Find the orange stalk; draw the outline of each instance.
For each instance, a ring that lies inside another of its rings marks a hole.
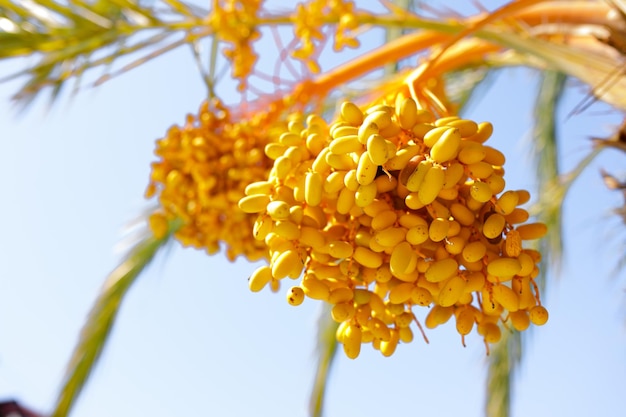
[[[474,33],[483,28],[488,24],[507,17],[513,15],[515,12],[533,5],[544,0],[520,0],[515,2],[509,3],[502,7],[488,14],[484,15],[476,21],[467,21],[467,28],[454,36],[452,39],[448,40],[441,50],[429,60],[421,68],[422,72],[416,75],[417,77],[422,76],[427,77],[427,73],[442,55],[447,50],[453,45],[465,37]]]
[[[324,95],[329,91],[336,87],[383,66],[391,62],[395,62],[417,53],[419,51],[440,43],[453,36],[449,34],[430,30],[411,33],[390,42],[316,77],[311,83],[315,90],[317,95]]]
[[[531,27],[549,23],[604,25],[609,23],[608,14],[611,8],[603,3],[596,3],[584,1],[548,1],[538,4],[541,0],[522,0],[505,6],[489,14],[483,13],[457,21],[458,31],[451,25],[446,32],[433,29],[420,30],[403,36],[336,67],[312,79],[304,80],[297,84],[289,95],[272,102],[276,110],[312,102],[311,98],[327,96],[330,91],[381,67],[389,63],[396,62],[429,49],[440,48],[438,53],[414,71],[405,82],[415,99],[415,84],[425,81],[447,71],[455,69],[484,58],[486,54],[499,51],[504,47],[493,41],[486,39],[487,35],[480,33],[486,27],[504,23],[508,28],[515,27],[515,22]],[[461,38],[474,34],[472,48],[465,44],[459,48],[453,47]],[[406,18],[406,28],[416,24],[409,14]],[[383,25],[379,21],[372,24]]]
[[[449,49],[443,54],[437,62],[432,65],[432,71],[438,74],[447,72],[473,63],[477,63],[483,60],[487,54],[499,51],[503,48],[496,44],[479,39],[473,38],[460,43]]]
[[[418,103],[421,103],[419,90],[424,88],[422,84],[427,83],[432,78],[426,76],[432,73],[434,78],[437,74],[441,74],[474,63],[480,63],[485,57],[485,55],[502,50],[501,46],[481,39],[471,38],[452,46],[445,50],[438,56],[438,60],[434,62],[429,61],[414,70],[405,80],[411,95]],[[432,101],[432,98],[426,97],[427,101]],[[422,86],[417,89],[417,85]]]
[[[500,9],[489,15],[482,14],[478,16],[474,16],[460,22],[460,26],[470,27],[457,34],[445,33],[432,30],[424,30],[406,35],[388,43],[351,61],[334,68],[312,80],[306,81],[309,89],[317,95],[325,95],[331,90],[391,62],[395,62],[444,42],[449,42],[450,46],[459,39],[475,32],[489,23],[495,23],[498,19],[515,20],[522,22],[530,26],[555,22],[575,24],[589,23],[594,24],[608,24],[608,12],[612,9],[603,3],[593,3],[581,1],[569,2],[559,2],[551,1],[536,5],[537,0],[530,0],[517,3],[513,3]],[[409,17],[406,22],[411,22]]]
[[[570,1],[566,2],[549,2],[535,5],[519,11],[513,17],[531,26],[548,23],[588,24],[594,24],[601,25],[609,23],[608,14],[612,10],[606,3],[594,3],[586,1]]]

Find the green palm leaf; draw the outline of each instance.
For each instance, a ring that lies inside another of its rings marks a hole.
[[[506,417],[510,415],[511,399],[513,391],[513,378],[521,359],[522,347],[521,334],[516,331],[504,331],[500,342],[492,349],[488,360],[489,366],[487,380],[487,399],[485,407],[485,412],[487,417]]]
[[[550,185],[557,183],[559,179],[559,164],[558,159],[556,114],[564,89],[567,76],[561,72],[549,71],[543,72],[535,107],[534,112],[535,125],[533,131],[533,138],[532,145],[537,176],[540,200],[551,200],[552,196],[548,193]],[[541,252],[548,254],[553,266],[559,267],[563,252],[562,229],[562,204],[552,205],[550,210],[542,210],[538,212],[538,218],[548,226],[548,235],[541,242]]]
[[[108,276],[100,293],[93,306],[81,331],[80,336],[67,368],[67,372],[53,412],[51,417],[64,417],[68,415],[94,368],[102,352],[114,323],[124,297],[136,279],[154,258],[158,251],[169,242],[174,232],[180,225],[179,220],[169,223],[169,229],[165,236],[157,238],[147,231],[129,251],[126,257],[114,271]]]
[[[209,34],[202,19],[208,11],[173,0],[155,2],[150,6],[145,6],[139,1],[124,0],[96,1],[72,0],[68,2],[46,1],[14,1],[2,2],[0,9],[0,60],[24,57],[34,57],[39,60],[22,70],[4,77],[0,82],[22,77],[26,78],[24,85],[14,96],[14,100],[23,106],[28,105],[45,87],[52,87],[51,100],[55,99],[71,77],[79,80],[88,70],[99,67],[107,70],[121,58],[139,53],[144,54],[113,74],[106,73],[95,82],[100,83],[183,44],[192,43]],[[194,37],[178,36],[181,32],[186,35],[193,33]],[[201,34],[198,28],[204,28]]]
[[[336,332],[338,325],[332,318],[330,312],[330,306],[325,303],[318,319],[317,334],[317,343],[316,352],[317,360],[316,373],[313,386],[310,397],[309,408],[309,414],[313,417],[321,417],[323,413],[323,405],[328,379],[332,364],[337,352],[338,343],[336,337]]]

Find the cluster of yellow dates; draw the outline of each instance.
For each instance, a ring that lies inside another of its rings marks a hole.
[[[184,126],[172,126],[165,136],[157,141],[155,153],[159,160],[152,163],[149,186],[146,191],[146,197],[158,196],[160,210],[151,215],[149,221],[152,232],[158,239],[167,233],[169,219],[180,218],[184,224],[176,231],[175,238],[184,245],[203,249],[212,255],[225,246],[227,256],[231,261],[241,254],[252,260],[267,258],[267,249],[264,242],[253,239],[254,216],[241,212],[237,206],[247,184],[266,178],[271,162],[262,152],[270,136],[262,127],[268,125],[266,114],[236,121],[227,107],[217,100],[202,103],[198,115],[189,115]]]
[[[529,192],[522,190],[504,191],[503,166],[505,159],[502,153],[484,143],[492,133],[492,125],[453,117],[435,118],[409,98],[399,98],[394,106],[378,104],[363,111],[351,102],[343,102],[339,119],[330,126],[317,115],[291,121],[277,142],[266,145],[264,154],[275,162],[267,179],[249,184],[238,206],[246,213],[258,213],[253,232],[255,239],[266,242],[271,261],[256,270],[249,279],[250,290],[259,291],[268,285],[277,290],[282,279],[300,280],[287,291],[289,304],[298,305],[307,297],[332,303],[332,318],[339,323],[337,336],[349,358],[357,358],[363,343],[370,343],[385,356],[392,355],[400,341],[406,343],[413,340],[412,323],[418,324],[412,306],[431,307],[424,324],[431,329],[454,317],[457,331],[464,337],[475,328],[488,344],[496,342],[501,338],[500,320],[519,330],[524,330],[532,323],[540,325],[547,321],[547,310],[541,306],[535,279],[541,255],[537,251],[523,248],[522,241],[540,238],[547,229],[541,222],[522,225],[529,218],[528,212],[519,206],[529,200]]]

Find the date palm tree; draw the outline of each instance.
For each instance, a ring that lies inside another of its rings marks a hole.
[[[604,149],[626,150],[622,128],[608,138],[594,138],[592,151],[573,171],[564,173],[559,169],[555,111],[572,78],[585,85],[589,96],[571,115],[575,117],[594,101],[604,101],[620,112],[626,111],[626,81],[623,70],[626,33],[626,6],[623,2],[523,0],[503,2],[497,10],[471,9],[456,11],[414,2],[383,2],[375,9],[367,2],[309,0],[289,9],[264,4],[259,0],[214,0],[209,7],[178,0],[72,0],[0,1],[0,60],[19,62],[21,71],[5,75],[2,81],[21,79],[24,85],[12,96],[17,105],[26,109],[36,97],[48,94],[52,103],[69,84],[77,92],[87,87],[106,88],[106,82],[177,48],[189,48],[207,89],[207,99],[198,114],[183,126],[175,126],[159,140],[147,196],[155,199],[155,208],[146,215],[147,231],[108,277],[81,332],[54,409],[54,417],[68,415],[102,352],[125,294],[161,248],[172,241],[205,249],[210,255],[222,250],[231,260],[241,254],[251,260],[268,259],[272,265],[259,270],[249,284],[254,292],[268,285],[278,291],[278,258],[293,255],[287,250],[272,257],[265,242],[252,237],[269,225],[254,213],[272,217],[267,201],[245,188],[278,175],[281,154],[271,155],[293,129],[288,124],[304,124],[301,114],[316,114],[319,119],[307,118],[307,134],[313,135],[332,119],[361,126],[364,108],[394,105],[399,126],[406,130],[399,107],[415,105],[414,114],[429,115],[420,122],[430,131],[441,120],[461,114],[467,102],[485,92],[492,74],[506,67],[523,66],[535,69],[541,78],[534,109],[533,142],[539,198],[534,213],[539,223],[547,225],[547,234],[531,253],[543,253],[540,271],[559,266],[561,251],[561,210],[568,189],[585,167]],[[504,313],[499,313],[505,328],[489,348],[488,332],[482,331],[489,349],[486,412],[489,417],[509,416],[513,376],[522,362],[521,354],[526,332]],[[330,302],[319,320],[317,371],[310,399],[310,415],[320,416],[329,370],[342,345],[349,358],[357,357],[362,339],[360,326],[342,325],[338,305],[327,295],[318,297]],[[194,149],[205,163],[215,151],[224,165],[210,165],[208,172],[183,173],[178,167],[190,162],[181,150],[192,135],[204,138]],[[372,27],[385,30],[380,45],[372,49],[360,43],[363,33]],[[304,285],[290,289],[289,303],[298,304],[305,295],[316,299],[314,288]],[[222,90],[233,79],[242,102],[224,105]],[[387,175],[400,182],[402,176],[385,167],[389,157],[374,165],[376,177]],[[609,189],[624,190],[626,186],[610,173],[602,174]],[[431,150],[430,158],[447,173],[452,158],[438,157]],[[274,39],[272,54],[259,47],[261,37]],[[362,55],[353,60],[342,58],[348,48],[358,48]],[[298,173],[307,185],[319,180],[314,173]],[[246,208],[246,197],[262,202],[262,209]],[[198,193],[193,208],[180,190]],[[537,300],[545,279],[535,274]],[[317,206],[316,195],[304,196],[307,206]],[[414,297],[398,316],[420,303]],[[358,331],[358,348],[350,347],[349,340]],[[386,339],[377,348],[393,354]],[[489,216],[472,218],[483,226]],[[323,71],[331,59],[340,64]],[[235,178],[226,178],[225,172],[237,172]],[[335,101],[347,102],[337,111]],[[490,194],[488,201],[504,201]],[[345,212],[336,222],[347,221]],[[352,246],[344,257],[352,257]]]

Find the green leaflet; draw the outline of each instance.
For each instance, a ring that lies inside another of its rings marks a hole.
[[[514,374],[521,360],[522,346],[520,333],[516,331],[509,331],[505,330],[502,334],[502,338],[498,344],[494,346],[488,358],[489,364],[489,369],[487,379],[486,389],[487,398],[485,406],[485,415],[488,417],[508,417],[510,413],[511,399],[513,391],[512,387]]]
[[[336,332],[338,325],[332,318],[330,312],[330,305],[325,303],[318,319],[317,334],[317,345],[316,349],[317,361],[317,369],[310,397],[309,406],[309,415],[313,417],[321,417],[323,413],[323,405],[328,379],[332,364],[337,352],[338,343],[336,337]]]
[[[553,200],[553,195],[547,192],[549,187],[557,182],[559,177],[559,168],[557,142],[557,133],[556,112],[561,99],[567,77],[564,73],[553,71],[543,71],[534,111],[534,117],[535,123],[533,131],[533,139],[531,143],[537,175],[539,194],[539,204]],[[538,219],[548,226],[548,234],[540,243],[542,253],[547,253],[551,264],[558,268],[561,262],[563,250],[562,233],[562,204],[556,205],[552,204],[549,209],[545,209],[538,212]],[[547,265],[543,265],[544,272]],[[540,281],[545,284],[545,279]]]
[[[170,222],[168,233],[163,237],[157,240],[149,230],[129,251],[127,255],[117,268],[113,270],[106,280],[101,291],[94,304],[80,333],[79,339],[68,365],[66,374],[51,417],[67,417],[95,367],[105,345],[124,297],[136,279],[154,258],[158,251],[169,242],[173,234],[181,225],[180,221]]]

